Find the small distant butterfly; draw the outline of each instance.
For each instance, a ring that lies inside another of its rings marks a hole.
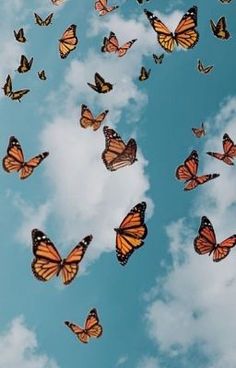
[[[109,111],[110,110],[106,110],[98,115],[99,116],[94,117],[91,111],[86,105],[82,104],[81,107],[81,114],[80,123],[81,127],[85,128],[92,127],[94,131],[98,130],[106,117],[106,116]]]
[[[207,154],[220,160],[229,165],[234,165],[233,161],[232,161],[236,156],[236,146],[233,141],[229,136],[229,135],[225,133],[223,137],[223,148],[224,154],[212,152],[207,152]]]
[[[210,21],[211,28],[214,35],[218,38],[223,39],[221,40],[226,40],[230,38],[230,34],[227,29],[226,18],[223,16],[218,20],[216,24],[211,20]]]
[[[102,16],[106,15],[114,10],[119,8],[119,6],[108,6],[107,4],[107,0],[96,0],[95,3],[95,10],[97,10],[98,11],[100,16]]]
[[[13,100],[18,100],[20,103],[21,98],[31,90],[27,89],[26,89],[15,91],[12,90],[12,81],[10,75],[8,75],[6,79],[6,81],[3,87],[4,92],[5,96],[6,96],[12,99]]]
[[[28,72],[31,68],[33,61],[33,56],[28,62],[28,59],[23,55],[21,55],[20,64],[17,70],[19,73],[23,73]]]
[[[45,19],[44,21],[38,14],[34,13],[35,19],[35,23],[40,26],[47,26],[51,24],[52,22],[53,13],[49,14]]]
[[[164,58],[164,54],[162,54],[159,56],[155,54],[153,54],[153,58],[156,64],[162,64]]]
[[[76,25],[72,24],[73,25],[69,26],[63,34],[60,40],[59,41],[59,49],[60,57],[63,59],[67,57],[71,51],[73,51],[78,43],[78,39],[76,35]]]
[[[188,10],[183,16],[173,34],[163,22],[156,16],[151,12],[145,9],[143,9],[150,23],[154,30],[157,34],[157,39],[159,43],[164,50],[171,53],[174,49],[175,43],[178,47],[179,45],[186,49],[193,48],[197,43],[199,38],[199,34],[196,30],[197,24],[197,13],[198,7],[194,6]]]
[[[23,152],[20,144],[18,140],[13,136],[11,136],[9,140],[9,142],[7,150],[7,155],[3,158],[2,162],[3,168],[5,171],[9,173],[14,172],[19,172],[20,176],[20,179],[25,179],[29,177],[33,172],[36,167],[40,165],[40,164],[49,154],[48,152],[44,152],[32,158],[28,161],[25,161]]]
[[[41,231],[35,228],[32,232],[33,253],[35,257],[32,263],[32,270],[35,277],[39,280],[44,282],[50,280],[52,277],[60,275],[63,283],[67,285],[73,281],[78,272],[79,268],[79,264],[83,258],[87,249],[87,248],[92,240],[92,235],[87,236],[79,243],[73,249],[66,258],[62,259],[56,248],[49,238]]]
[[[39,72],[38,71],[38,75],[39,79],[44,80],[48,79],[47,78],[44,70],[43,70]]]
[[[91,84],[92,83],[87,83],[92,89],[99,93],[107,93],[113,89],[113,85],[110,83],[105,81],[104,79],[99,73],[95,73],[94,77],[95,79],[95,85]]]
[[[130,256],[136,249],[140,248],[144,244],[143,240],[146,238],[148,230],[146,224],[144,223],[145,219],[146,202],[142,202],[134,206],[123,220],[118,228],[114,229],[116,232],[116,252],[117,258],[121,265],[126,265]]]
[[[220,0],[221,3],[226,4],[230,3],[232,1],[230,0]]]
[[[220,175],[215,173],[213,174],[209,174],[201,176],[197,176],[198,166],[198,155],[197,153],[194,149],[184,162],[184,164],[180,165],[176,170],[176,178],[179,180],[184,180],[186,185],[185,184],[184,190],[187,191],[195,189],[198,186],[218,177]]]
[[[202,123],[200,128],[192,128],[193,133],[197,138],[201,138],[201,137],[205,136],[206,132],[204,125],[204,123]]]
[[[206,74],[207,74],[212,71],[212,69],[215,67],[211,65],[212,66],[204,66],[200,60],[198,60],[197,68],[199,72]]]
[[[101,336],[103,331],[103,327],[99,324],[99,320],[96,309],[95,308],[91,310],[90,311],[87,318],[85,322],[85,326],[83,328],[75,324],[68,321],[63,322],[66,324],[82,343],[88,343],[91,337],[97,338]]]
[[[14,35],[17,41],[23,43],[27,42],[26,41],[26,37],[24,35],[24,31],[22,27],[17,33],[14,29]]]
[[[52,4],[57,6],[62,4],[64,1],[65,0],[51,0]]]
[[[201,224],[198,232],[198,236],[194,240],[194,248],[197,253],[201,255],[208,253],[209,257],[213,252],[213,261],[218,262],[224,259],[230,252],[231,248],[236,245],[236,234],[231,236],[220,243],[217,243],[215,234],[214,229],[211,223],[207,217],[203,216],[201,220]]]
[[[123,57],[132,46],[137,39],[133,39],[133,40],[127,42],[121,46],[119,46],[119,43],[117,38],[114,32],[110,32],[110,34],[108,38],[104,36],[103,45],[101,48],[101,51],[104,52],[113,53],[113,52],[118,54],[118,57]]]
[[[152,69],[147,70],[146,68],[142,66],[141,69],[139,77],[140,82],[141,81],[143,81],[149,78],[151,70]]]
[[[137,0],[138,5],[139,4],[143,4],[145,0]],[[149,0],[146,0],[147,3]]]
[[[111,171],[115,171],[121,168],[126,166],[131,165],[136,161],[137,161],[136,157],[137,145],[135,139],[130,139],[126,145],[121,138],[117,133],[117,132],[107,126],[104,126],[103,130],[105,137],[105,149],[102,154],[102,158],[105,165],[107,169]]]

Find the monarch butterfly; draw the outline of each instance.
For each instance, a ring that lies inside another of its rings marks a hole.
[[[227,29],[226,18],[223,16],[218,20],[216,24],[211,20],[210,21],[211,28],[214,35],[218,38],[224,40],[226,40],[230,38],[230,34]]]
[[[44,80],[48,79],[47,78],[44,70],[43,70],[39,72],[38,71],[38,75],[39,79]]]
[[[92,127],[94,131],[98,130],[106,117],[106,116],[109,111],[110,110],[106,110],[98,115],[97,117],[94,117],[91,111],[86,105],[82,104],[81,107],[81,114],[80,123],[81,127],[85,128]]]
[[[63,283],[67,285],[73,281],[78,272],[79,268],[79,264],[84,256],[88,246],[92,240],[92,235],[87,236],[79,243],[73,249],[66,258],[62,259],[56,248],[49,238],[41,231],[37,229],[33,229],[32,231],[33,253],[35,257],[32,263],[32,270],[35,277],[39,280],[44,282],[50,280],[52,277],[60,275]]]
[[[145,218],[146,202],[142,202],[134,206],[123,220],[118,228],[114,229],[116,233],[116,252],[117,258],[121,265],[126,265],[130,256],[136,249],[141,247],[144,243],[143,241],[146,237],[148,232],[146,224],[144,222]]]
[[[213,65],[209,66],[204,66],[200,60],[198,60],[197,68],[199,72],[206,74],[209,74],[207,73],[211,72],[214,67]]]
[[[232,247],[236,246],[236,234],[231,236],[220,243],[217,243],[213,226],[207,217],[203,216],[201,220],[201,224],[198,232],[198,236],[194,240],[194,248],[197,253],[201,255],[208,253],[209,257],[213,252],[213,261],[218,262],[225,258],[229,253]]]
[[[106,15],[114,10],[119,8],[119,6],[107,6],[107,0],[98,0],[96,1],[95,2],[95,11],[96,9],[99,13],[99,16],[103,16]]]
[[[18,42],[25,43],[26,41],[26,37],[24,35],[24,31],[22,27],[17,33],[14,29],[14,34],[15,38]]]
[[[234,165],[234,163],[232,161],[236,155],[236,146],[233,141],[229,136],[229,135],[225,133],[223,137],[223,143],[222,141],[224,154],[212,152],[207,152],[207,154],[220,160],[229,165]]]
[[[214,179],[220,175],[218,174],[209,174],[201,176],[197,176],[198,166],[198,155],[197,153],[194,149],[184,162],[184,164],[180,165],[176,170],[176,178],[179,180],[185,180],[186,185],[185,186],[184,190],[187,191],[194,189],[199,185],[203,184],[210,180]]]
[[[162,54],[159,56],[155,54],[153,54],[153,58],[156,64],[162,64],[164,58],[164,54]]]
[[[35,23],[39,25],[40,26],[47,26],[51,24],[52,22],[53,13],[49,14],[45,19],[44,21],[38,14],[34,13],[35,19]]]
[[[23,55],[21,55],[20,64],[17,70],[19,73],[23,73],[28,72],[31,68],[33,61],[33,56],[28,62],[28,59]]]
[[[76,25],[73,24],[67,28],[59,41],[59,49],[60,57],[63,59],[67,57],[71,51],[73,51],[78,43],[78,39],[76,35]]]
[[[152,69],[147,70],[146,68],[142,66],[141,69],[139,77],[140,82],[141,81],[143,81],[149,78],[151,70]]]
[[[110,32],[109,38],[105,37],[104,36],[103,45],[101,48],[101,51],[104,52],[112,53],[114,52],[118,54],[118,57],[123,57],[132,46],[137,39],[134,39],[125,43],[124,45],[120,46],[117,38],[114,32]]]
[[[88,343],[91,337],[97,338],[101,336],[103,331],[103,327],[99,324],[99,320],[96,309],[94,307],[89,313],[85,322],[85,324],[84,328],[81,327],[75,324],[68,321],[64,322],[78,338],[82,343]]]
[[[65,0],[51,0],[52,4],[57,6],[62,4],[64,1]]]
[[[204,125],[204,123],[202,123],[200,128],[192,128],[192,131],[194,135],[198,138],[202,138],[200,137],[205,136],[206,132]]]
[[[3,168],[6,172],[10,173],[16,171],[20,173],[20,179],[25,179],[29,177],[32,173],[33,171],[49,154],[48,152],[44,152],[30,159],[29,161],[25,162],[24,157],[24,155],[20,144],[18,140],[13,136],[11,136],[9,140],[9,142],[7,150],[7,155],[3,158],[2,162]]]
[[[113,85],[110,83],[105,81],[103,77],[98,73],[95,73],[94,77],[95,79],[95,85],[91,84],[92,83],[87,83],[92,89],[99,93],[107,93],[113,89]]]
[[[13,100],[18,100],[20,103],[20,99],[31,90],[27,89],[26,89],[15,91],[13,93],[12,88],[12,81],[10,75],[8,75],[6,79],[6,81],[3,87],[4,92],[5,96],[6,96],[12,99]]]
[[[199,38],[199,34],[196,30],[197,24],[197,13],[198,7],[194,6],[188,10],[183,16],[173,34],[161,20],[151,12],[145,9],[144,11],[154,30],[157,34],[157,39],[159,43],[164,50],[168,52],[172,52],[176,43],[177,47],[179,45],[186,49],[193,48],[197,43]]]
[[[103,130],[105,137],[105,149],[102,154],[102,159],[107,169],[111,171],[115,171],[121,168],[126,166],[131,165],[136,161],[137,161],[136,156],[137,147],[135,139],[130,139],[126,145],[116,131],[112,129],[107,126],[104,126]]]

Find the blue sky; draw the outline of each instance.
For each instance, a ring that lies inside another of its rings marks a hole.
[[[8,73],[13,77],[13,89],[30,88],[30,92],[18,103],[2,96],[0,100],[1,118],[1,137],[0,154],[4,157],[10,135],[16,136],[22,144],[26,158],[48,150],[50,155],[28,180],[21,182],[17,175],[0,171],[2,187],[0,198],[2,213],[0,222],[2,230],[0,275],[2,280],[0,304],[0,368],[44,368],[91,367],[158,368],[169,368],[193,366],[197,368],[234,368],[236,364],[235,322],[234,315],[236,277],[233,252],[221,264],[215,264],[207,257],[201,257],[195,253],[192,244],[203,215],[208,216],[214,225],[219,241],[236,232],[235,214],[235,169],[210,158],[204,152],[222,149],[222,136],[226,132],[236,141],[235,53],[234,36],[236,29],[234,18],[236,7],[235,2],[225,6],[216,0],[212,1],[210,6],[203,1],[151,1],[144,6],[155,12],[174,30],[183,13],[196,4],[199,10],[198,29],[201,38],[195,48],[187,52],[176,50],[170,55],[165,55],[163,65],[153,64],[152,53],[162,53],[156,41],[156,36],[136,0],[113,2],[120,5],[120,9],[105,17],[98,17],[93,8],[93,2],[68,0],[61,6],[53,6],[49,0],[13,0],[10,6],[8,1],[2,0],[2,61],[0,67],[0,78],[3,86]],[[93,234],[94,238],[81,265],[81,270],[72,284],[62,288],[59,278],[44,284],[33,278],[31,270],[32,253],[31,230],[36,227],[45,232],[64,256],[85,235]],[[115,128],[125,140],[134,137],[138,145],[138,163],[113,173],[108,172],[99,157],[105,146],[102,129],[96,132],[81,129],[79,125],[81,103],[87,104],[96,113],[109,108],[106,124]],[[113,230],[133,206],[143,200],[147,201],[147,224],[149,232],[143,248],[133,254],[126,268],[118,264],[115,253],[115,234]],[[219,178],[189,193],[183,192],[183,185],[175,179],[175,169],[188,156],[193,148],[199,151],[199,173],[220,172]],[[80,344],[64,325],[65,320],[82,324],[89,310],[96,307],[104,330],[104,336],[85,345]],[[125,42],[134,38],[139,39],[123,59],[100,53],[102,39],[111,31],[115,32],[118,39]],[[58,40],[69,24],[76,24],[79,45],[64,61],[58,55]],[[210,31],[209,18],[216,20],[222,15],[226,15],[232,38],[224,42],[214,37]],[[97,71],[115,86],[109,95],[97,95],[87,85]],[[32,70],[23,76],[16,73],[21,54],[34,58]],[[34,24],[34,11],[43,17],[54,11],[53,24],[48,27],[39,27]],[[206,122],[207,136],[199,141],[192,135],[191,128],[199,126],[202,121]],[[196,67],[198,57],[206,65],[214,64],[214,71],[206,76],[197,72]],[[14,40],[13,31],[23,26],[28,42],[20,45]],[[152,69],[150,79],[142,83],[137,80],[142,65]],[[36,72],[44,68],[49,79],[45,82],[38,80]]]

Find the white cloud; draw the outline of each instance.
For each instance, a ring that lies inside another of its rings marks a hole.
[[[122,365],[128,361],[128,356],[121,356],[118,360],[116,364],[117,367]]]
[[[146,356],[142,358],[138,364],[137,368],[160,368],[159,362],[158,362],[157,358],[152,357],[148,356]]]

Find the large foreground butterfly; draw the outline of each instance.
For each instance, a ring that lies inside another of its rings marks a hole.
[[[23,43],[27,42],[26,41],[26,37],[24,35],[24,31],[22,27],[21,30],[20,28],[18,32],[17,33],[14,29],[14,35],[17,41]]]
[[[98,116],[94,117],[91,111],[86,105],[82,104],[81,107],[81,114],[80,123],[81,127],[85,128],[92,127],[94,131],[98,130],[100,127],[105,118],[109,111],[110,110],[106,110],[99,114]]]
[[[198,138],[200,138],[204,136],[205,136],[206,132],[204,125],[204,123],[202,123],[200,128],[192,128],[192,131],[194,135]]]
[[[20,173],[20,179],[25,179],[29,177],[33,172],[33,171],[49,154],[49,152],[43,152],[43,153],[36,156],[25,162],[24,155],[20,144],[18,140],[13,136],[11,136],[9,140],[9,142],[7,150],[7,155],[3,158],[2,163],[3,167],[6,172],[10,173],[15,171]]]
[[[121,46],[119,46],[119,43],[117,38],[114,32],[110,32],[109,37],[104,37],[103,44],[102,48],[101,46],[101,51],[104,52],[113,53],[113,52],[118,54],[118,57],[123,57],[132,46],[137,39],[134,39],[127,42]]]
[[[105,81],[103,77],[98,73],[96,72],[94,76],[95,81],[95,85],[91,84],[92,83],[87,83],[92,89],[99,93],[107,93],[113,89],[113,85],[110,83]]]
[[[229,165],[234,165],[233,161],[232,161],[236,156],[236,146],[233,141],[229,136],[229,135],[225,133],[223,137],[223,143],[222,141],[223,147],[223,149],[224,153],[208,152],[206,153],[209,155],[223,161],[225,163]]]
[[[108,6],[107,4],[107,0],[96,0],[95,3],[95,10],[97,10],[98,11],[100,16],[102,16],[106,15],[116,9],[120,7],[118,6]]]
[[[223,16],[218,20],[216,24],[211,20],[210,21],[211,28],[214,35],[218,38],[224,40],[226,40],[230,38],[230,34],[227,29],[226,18]]]
[[[220,243],[217,243],[214,230],[212,224],[206,216],[203,216],[201,220],[201,224],[198,232],[198,236],[194,240],[194,248],[197,253],[201,255],[208,253],[209,257],[213,252],[213,261],[218,262],[225,258],[229,253],[232,247],[236,246],[236,234],[231,236]]]
[[[197,8],[198,7],[194,6],[188,10],[183,16],[173,34],[161,20],[151,12],[145,9],[144,11],[154,30],[157,34],[157,39],[162,48],[164,48],[168,52],[172,52],[176,43],[177,47],[179,45],[186,49],[193,48],[197,43],[199,38],[199,34],[196,30],[197,24]]]
[[[201,176],[197,176],[198,166],[198,155],[197,153],[194,149],[184,162],[184,164],[180,165],[176,170],[176,178],[179,180],[184,180],[186,184],[184,188],[185,191],[188,191],[194,189],[199,185],[203,184],[209,181],[210,180],[217,178],[220,174],[209,174]]]
[[[73,281],[78,272],[79,268],[79,264],[84,256],[88,246],[92,240],[92,235],[87,236],[79,243],[73,249],[66,258],[62,259],[59,253],[54,245],[48,237],[41,231],[37,229],[32,230],[33,253],[35,257],[32,263],[32,270],[34,275],[38,280],[43,281],[49,281],[52,277],[60,275],[63,283],[67,285]]]
[[[96,309],[94,307],[89,313],[87,318],[85,322],[85,326],[83,328],[75,324],[68,321],[65,321],[65,323],[77,337],[80,341],[84,343],[88,343],[91,337],[97,338],[101,336],[103,331],[103,327],[99,324],[99,320]]]
[[[78,39],[76,35],[76,25],[73,24],[67,28],[63,34],[59,41],[59,49],[60,57],[63,59],[67,57],[71,51],[73,51],[78,43]]]
[[[200,60],[198,60],[197,67],[198,71],[204,74],[207,74],[212,71],[213,67],[214,67],[213,65],[209,66],[204,66]]]
[[[12,89],[12,81],[10,75],[8,75],[6,79],[6,81],[3,87],[4,92],[5,96],[6,96],[12,99],[13,100],[18,100],[20,103],[21,98],[30,91],[29,89],[25,89],[14,91]]]
[[[125,218],[124,218],[119,227],[114,229],[116,232],[116,252],[117,258],[120,264],[124,266],[127,262],[132,253],[138,248],[139,248],[144,244],[143,239],[145,239],[147,235],[147,227],[145,223],[144,224],[145,218],[146,202],[142,202],[134,206]]]
[[[35,23],[39,25],[40,26],[47,26],[51,24],[52,22],[53,13],[49,14],[45,19],[44,21],[38,14],[34,13],[35,19]]]
[[[102,154],[102,158],[105,165],[108,170],[114,171],[126,166],[131,165],[136,161],[137,161],[136,156],[137,147],[135,139],[130,139],[126,145],[124,142],[115,130],[112,129],[107,126],[104,126],[103,130],[105,137],[105,149]]]
[[[20,64],[17,70],[19,73],[23,73],[28,72],[31,68],[33,61],[33,57],[29,60],[24,56],[26,55],[21,55]]]

